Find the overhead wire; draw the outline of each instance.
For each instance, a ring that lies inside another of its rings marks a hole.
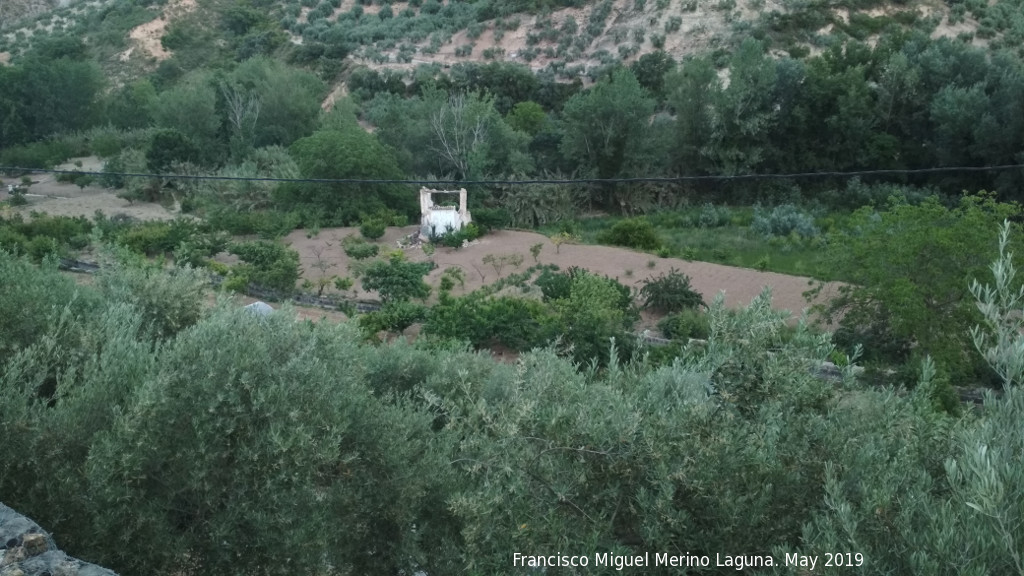
[[[267,177],[109,172],[28,168],[0,166],[0,173],[39,173],[102,176],[111,177],[206,181],[231,181],[330,184],[402,184],[428,186],[506,186],[556,184],[617,184],[640,183],[671,183],[713,181],[773,180],[819,178],[848,178],[864,176],[896,176],[964,172],[991,172],[1015,170],[1024,170],[1024,163],[1011,165],[938,167],[909,169],[895,169],[786,173],[757,173],[726,175],[692,175],[660,177],[538,179],[496,180],[456,180],[344,178],[340,179]]]

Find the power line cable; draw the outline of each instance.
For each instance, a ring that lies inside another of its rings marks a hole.
[[[458,186],[477,185],[493,186],[508,185],[573,184],[664,183],[696,182],[701,181],[772,180],[818,178],[845,178],[863,176],[890,176],[963,172],[994,172],[1024,169],[1024,163],[1011,165],[939,167],[912,169],[891,169],[848,171],[723,175],[695,175],[689,176],[592,179],[583,178],[569,179],[480,180],[359,179],[333,179],[260,177],[104,172],[72,170],[41,169],[0,166],[0,172],[20,172],[85,175],[130,178],[143,178],[177,180],[270,182],[287,183],[350,184],[393,184]]]

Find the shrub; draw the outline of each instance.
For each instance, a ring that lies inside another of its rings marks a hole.
[[[572,346],[572,356],[578,363],[605,365],[612,359],[610,348],[611,339],[615,337],[621,353],[627,351],[626,344],[631,342],[626,330],[636,319],[630,290],[616,281],[596,276],[581,270],[570,270],[571,283],[568,297],[554,301],[553,305],[559,313],[562,332],[566,343]]]
[[[553,235],[550,239],[556,248],[556,254],[560,254],[560,246],[565,243],[569,243],[578,242],[580,239],[578,235],[565,231],[560,232],[560,233]]]
[[[292,249],[276,242],[264,240],[243,243],[236,243],[229,248],[229,252],[238,256],[245,264],[236,265],[234,272],[239,277],[245,277],[249,281],[262,287],[282,292],[285,296],[294,292],[296,283],[300,275],[299,258],[298,253]]]
[[[664,317],[658,323],[658,328],[665,337],[674,340],[698,339],[705,340],[710,336],[710,323],[707,314],[696,310],[685,310]]]
[[[441,234],[434,234],[430,235],[431,242],[455,249],[461,248],[465,242],[470,242],[478,238],[482,235],[481,229],[475,224],[471,222],[457,230],[450,228]]]
[[[365,242],[352,242],[343,244],[343,249],[346,255],[356,260],[362,260],[376,256],[379,252],[379,247],[378,245]]]
[[[662,274],[652,279],[645,280],[639,294],[644,300],[643,307],[667,313],[680,312],[684,310],[694,309],[705,305],[701,295],[692,289],[688,276],[673,268],[667,275]]]
[[[488,254],[483,257],[482,262],[493,266],[498,276],[500,277],[502,269],[508,265],[513,265],[516,269],[522,264],[524,259],[521,254],[506,254],[502,255]]]
[[[476,347],[500,345],[519,351],[546,345],[556,337],[558,330],[556,314],[543,304],[535,300],[511,297],[492,298],[474,294],[459,298],[447,297],[430,311],[429,317],[424,327],[424,333],[436,338],[466,341]]]
[[[387,261],[377,261],[371,264],[363,273],[361,281],[364,289],[378,292],[383,303],[405,301],[413,298],[425,299],[429,296],[431,289],[421,278],[432,269],[433,264],[429,262],[421,263],[415,263],[403,261],[397,258],[392,258]]]
[[[207,259],[227,249],[231,238],[223,232],[198,234],[180,243],[174,251],[175,262],[181,265],[188,264],[196,268],[207,265]]]
[[[428,525],[436,515],[429,500],[444,494],[427,487],[439,480],[432,468],[444,475],[437,437],[430,429],[433,418],[426,410],[375,400],[363,383],[364,360],[349,329],[298,323],[288,314],[256,320],[243,311],[221,310],[188,338],[177,340],[160,354],[158,366],[139,366],[139,401],[128,402],[90,453],[87,478],[102,517],[94,525],[141,554],[120,554],[111,549],[106,557],[123,573],[154,574],[184,573],[196,562],[212,573],[235,575],[262,571],[268,574],[316,574],[336,569],[353,573],[396,573],[409,571],[405,555],[418,548],[417,538],[402,527]],[[268,552],[278,545],[291,549],[286,567],[259,569],[273,563]],[[359,545],[331,531],[332,524],[360,525]],[[288,502],[272,515],[265,512],[269,503]],[[365,555],[358,550],[368,545],[381,554]],[[145,480],[159,471],[161,482]]]
[[[101,294],[110,300],[130,303],[141,317],[145,328],[158,338],[168,338],[197,323],[200,319],[205,308],[205,296],[208,278],[201,272],[188,267],[176,267],[165,270],[158,266],[147,263],[121,264],[108,258],[100,272],[96,276],[96,284]]]
[[[179,219],[170,223],[164,222],[146,222],[134,225],[118,235],[117,242],[138,253],[153,256],[172,253],[184,242],[198,235],[198,226],[190,220]]]
[[[562,273],[549,269],[545,269],[533,283],[541,289],[545,301],[551,301],[566,298],[570,295],[572,279],[570,273]]]
[[[533,245],[529,249],[535,263],[538,263],[540,253],[544,245],[543,243],[537,243]]]
[[[599,241],[606,244],[628,247],[643,250],[655,250],[661,246],[662,242],[651,223],[645,217],[623,219],[618,222],[609,230],[599,236]]]
[[[363,236],[364,237],[370,240],[375,240],[380,238],[385,234],[387,226],[387,222],[378,218],[370,218],[363,221],[360,226],[360,231]]]
[[[395,301],[384,304],[381,309],[358,317],[358,324],[368,338],[375,338],[377,333],[383,331],[391,333],[400,334],[415,323],[422,322],[427,316],[428,308],[423,305],[406,301]]]
[[[510,215],[506,210],[499,208],[477,208],[473,210],[473,223],[479,230],[479,235],[503,228],[509,225],[510,221]]]
[[[52,255],[56,256],[61,254],[61,248],[55,239],[44,236],[37,236],[28,241],[25,247],[27,254],[36,262],[40,262],[48,256]]]
[[[698,221],[699,226],[703,228],[713,228],[725,226],[730,224],[732,217],[731,210],[726,206],[721,206],[717,207],[710,203],[705,203],[702,208]]]
[[[813,217],[790,203],[775,207],[770,213],[765,214],[760,208],[756,210],[751,228],[757,233],[765,237],[783,237],[795,232],[802,238],[814,238],[820,234],[819,229],[815,226]]]

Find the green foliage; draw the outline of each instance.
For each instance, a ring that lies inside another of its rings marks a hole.
[[[444,297],[440,303],[432,308],[424,328],[424,333],[435,338],[460,340],[468,342],[478,348],[500,345],[513,350],[525,350],[546,345],[556,336],[558,328],[556,317],[548,307],[538,301],[513,297],[489,297],[472,294],[460,298]]]
[[[320,112],[320,103],[325,91],[325,85],[309,72],[283,65],[279,62],[265,57],[245,59],[232,73],[229,79],[229,93],[258,103],[258,115],[253,121],[251,141],[253,147],[288,146],[297,140],[313,132]],[[242,123],[246,120],[240,100],[234,103],[229,99],[228,124],[237,131],[243,128]]]
[[[122,256],[119,261],[112,254],[103,259],[101,272],[96,275],[96,286],[100,294],[107,300],[128,303],[135,309],[141,318],[142,328],[151,332],[155,337],[168,338],[198,322],[203,312],[208,278],[201,272],[188,267],[174,268],[165,271],[156,265]]]
[[[386,231],[387,226],[387,222],[378,218],[367,218],[361,223],[359,229],[363,237],[369,240],[376,240],[382,237]]]
[[[353,239],[346,238],[342,243],[345,254],[351,258],[358,260],[364,260],[376,256],[379,252],[379,245],[361,241],[356,241],[354,237],[349,237]]]
[[[968,292],[969,280],[983,274],[989,255],[997,246],[996,230],[1000,222],[1019,210],[1017,206],[998,203],[989,195],[965,196],[955,208],[946,208],[934,197],[916,206],[894,200],[885,212],[877,213],[868,207],[855,213],[850,223],[849,231],[841,233],[830,243],[830,261],[836,276],[850,282],[824,311],[827,317],[837,318],[838,310],[845,310],[836,339],[844,346],[852,342],[862,342],[865,346],[866,358],[900,362],[906,359],[912,342],[920,354],[930,354],[954,380],[975,376],[978,361],[964,344],[964,337],[980,319]]]
[[[429,262],[421,263],[412,263],[393,257],[386,261],[375,261],[366,269],[361,280],[364,289],[377,292],[382,302],[403,302],[414,298],[419,299],[426,299],[429,295],[432,288],[421,279],[432,269],[433,264]]]
[[[603,366],[611,360],[610,349],[612,338],[621,346],[630,343],[626,330],[632,323],[635,317],[631,310],[632,301],[629,289],[612,280],[585,273],[573,274],[568,297],[555,300],[553,305],[560,315],[561,328],[565,343],[572,347],[571,354],[575,361],[584,365],[594,361]]]
[[[573,268],[567,273],[559,273],[554,270],[548,269],[543,270],[534,283],[541,289],[545,301],[552,301],[560,299],[568,298],[571,292],[572,278],[578,269]]]
[[[494,267],[496,274],[500,279],[501,272],[506,266],[511,265],[517,268],[523,263],[523,256],[520,254],[504,254],[500,255],[488,254],[482,258],[482,263],[486,265],[490,265]]]
[[[666,75],[676,68],[676,62],[656,45],[659,43],[663,44],[664,40],[663,36],[652,35],[652,42],[660,50],[643,55],[629,66],[640,85],[649,90],[652,94],[660,96],[664,95],[664,81]],[[660,42],[656,39],[660,37]]]
[[[402,527],[429,524],[418,518],[429,506],[424,498],[438,478],[426,473],[400,480],[393,475],[419,462],[428,470],[440,464],[443,451],[424,446],[432,437],[429,415],[415,409],[374,401],[361,382],[360,354],[349,331],[294,322],[291,317],[255,319],[243,311],[221,311],[161,354],[158,366],[143,373],[138,396],[97,441],[86,474],[104,514],[95,526],[127,543],[142,555],[110,552],[100,558],[125,571],[166,574],[184,569],[186,563],[198,562],[223,574],[242,574],[274,563],[265,553],[279,544],[293,548],[289,561],[269,573],[317,573],[331,566],[364,572],[401,571],[418,544]],[[370,509],[374,519],[361,527],[361,544],[353,547],[351,536],[331,535],[331,526],[338,521],[361,522]],[[183,413],[197,415],[195,423],[171,435]],[[289,503],[269,518],[265,514],[268,498]],[[364,555],[357,549],[370,541],[385,554]],[[161,483],[146,482],[145,470],[159,470]],[[244,542],[228,539],[243,526],[247,527]],[[194,527],[182,523],[182,513],[198,522]],[[198,507],[181,509],[182,498]],[[175,550],[190,549],[187,560]]]
[[[151,173],[162,174],[173,172],[172,167],[177,163],[183,163],[187,162],[194,163],[198,162],[200,157],[200,149],[186,136],[177,130],[165,129],[154,134],[146,153],[146,166]]]
[[[88,243],[88,236],[92,228],[91,222],[83,217],[51,216],[34,212],[28,220],[17,214],[8,220],[0,218],[0,249],[15,253],[26,254],[38,263],[49,254],[59,255],[73,249],[83,249]]]
[[[30,53],[14,66],[4,66],[0,71],[0,110],[4,111],[0,117],[0,139],[5,147],[37,141],[60,133],[87,128],[98,119],[100,109],[97,103],[104,87],[105,80],[98,66],[94,62],[84,61],[85,49],[80,40],[72,40],[70,45],[78,44],[79,52],[63,49],[46,54],[41,51]]]
[[[0,160],[4,165],[28,168],[50,168],[65,161],[74,153],[64,142],[47,140],[28,144],[6,147],[0,151]]]
[[[205,214],[211,228],[241,235],[250,234],[257,234],[262,237],[272,239],[286,235],[300,225],[301,215],[294,212],[284,212],[273,210],[246,212],[239,212],[228,207],[216,207]]]
[[[234,274],[262,287],[278,291],[287,296],[293,292],[300,275],[299,256],[294,250],[277,242],[266,240],[259,240],[241,243],[236,243],[230,246],[228,251],[238,256],[244,263],[237,266],[233,269]]]
[[[517,102],[506,117],[506,121],[513,129],[533,136],[540,132],[547,123],[547,116],[542,107],[537,103],[530,101]]]
[[[538,243],[530,246],[530,251],[531,255],[535,263],[539,263],[539,256],[541,251],[544,246],[544,243]]]
[[[730,210],[727,206],[716,206],[710,203],[705,203],[702,208],[698,220],[698,225],[703,228],[715,228],[731,224],[732,214]]]
[[[664,313],[673,313],[696,309],[705,305],[702,296],[691,288],[689,277],[672,267],[667,275],[663,274],[656,277],[645,279],[639,294],[644,301],[642,307],[657,310]]]
[[[342,130],[319,131],[294,143],[289,150],[298,165],[301,176],[308,178],[333,179],[362,178],[369,179],[401,179],[402,174],[390,152],[382,146],[375,136],[367,133],[353,121]],[[373,213],[383,208],[391,208],[403,214],[412,214],[416,196],[405,188],[389,184],[353,184],[337,185],[304,183],[283,185],[273,193],[277,205],[292,207],[300,206],[323,210],[328,215],[324,225],[347,225],[357,222],[362,213]]]
[[[600,81],[588,92],[576,95],[567,102],[563,109],[563,137],[560,148],[563,155],[576,161],[583,172],[601,178],[608,178],[632,175],[643,158],[645,147],[649,140],[645,138],[654,104],[648,97],[634,75],[628,69],[620,69],[613,72],[611,76]]]
[[[665,337],[674,340],[681,340],[685,342],[689,339],[706,340],[710,334],[710,323],[707,314],[697,310],[684,310],[684,311],[668,315],[661,319],[658,323],[658,328]]]
[[[180,218],[170,222],[150,222],[140,223],[127,228],[116,235],[116,242],[135,252],[149,256],[163,255],[172,253],[183,243],[192,239],[199,234],[200,227],[194,220]],[[223,243],[219,243],[219,247],[223,247]]]
[[[174,251],[174,261],[181,266],[187,264],[195,268],[206,266],[210,263],[207,259],[227,249],[230,242],[229,236],[223,232],[193,234],[187,239],[178,243]]]
[[[343,292],[351,290],[354,285],[354,280],[349,277],[334,277],[334,284],[336,289]]]
[[[971,328],[972,340],[977,351],[981,353],[989,367],[997,373],[1005,390],[1024,381],[1024,339],[1022,335],[1022,320],[1017,311],[1024,303],[1024,289],[1016,279],[1016,268],[1010,246],[1011,223],[1005,221],[1000,230],[998,259],[990,266],[994,280],[994,285],[981,285],[976,278],[971,280],[970,291],[983,318],[983,324]]]
[[[390,333],[401,334],[409,327],[427,318],[428,310],[424,305],[405,301],[391,301],[383,305],[381,309],[358,317],[359,327],[370,337],[375,337],[378,332],[385,331]]]
[[[461,288],[465,288],[465,273],[461,268],[455,267],[449,267],[444,270],[441,277],[440,290],[443,292],[450,292],[457,282]]]
[[[819,235],[820,231],[815,225],[813,217],[791,204],[786,204],[775,207],[769,214],[759,209],[756,210],[751,229],[755,232],[765,237],[784,237],[795,233],[802,238],[813,238]]]
[[[438,234],[431,236],[431,242],[439,244],[451,248],[458,249],[462,247],[464,243],[472,241],[482,236],[482,231],[472,222],[456,230],[450,229]]]
[[[662,241],[648,219],[642,217],[625,219],[618,222],[610,229],[599,237],[599,241],[602,243],[633,248],[641,250],[655,250],[662,246]]]
[[[205,165],[220,156],[215,144],[222,122],[216,108],[217,96],[209,78],[198,74],[189,77],[173,88],[161,93],[156,102],[154,111],[155,123],[159,127],[178,131],[202,151]]]
[[[663,319],[663,332],[679,339],[705,335],[708,344],[697,351],[677,345],[627,363],[620,359],[630,314],[622,286],[579,270],[556,275],[565,286],[553,300],[501,297],[484,290],[459,299],[444,295],[423,326],[431,344],[367,346],[352,324],[297,322],[287,308],[264,319],[225,305],[199,315],[198,276],[116,264],[92,287],[75,285],[48,260],[39,268],[24,258],[0,256],[0,494],[56,532],[70,550],[127,574],[181,574],[198,568],[221,575],[359,573],[507,573],[509,549],[628,554],[678,549],[711,556],[718,550],[762,550],[780,561],[786,553],[819,555],[840,550],[864,554],[863,574],[1015,574],[1024,508],[1024,431],[1019,359],[1020,287],[1013,277],[1009,224],[998,239],[979,230],[1013,211],[986,198],[967,198],[958,206],[895,204],[877,217],[865,209],[841,238],[869,271],[891,256],[883,275],[921,279],[933,249],[953,286],[966,290],[963,274],[987,271],[965,255],[979,247],[1000,248],[992,289],[976,286],[964,307],[980,306],[988,337],[976,343],[1008,388],[960,417],[950,417],[952,376],[926,355],[915,356],[916,388],[908,393],[857,382],[855,352],[834,383],[810,369],[836,354],[829,335],[786,325],[787,313],[773,311],[768,290],[743,309],[727,310],[720,295],[702,315],[693,310]],[[525,350],[546,345],[559,335],[574,348],[575,366],[549,348],[523,354],[515,365],[503,365],[449,343],[453,339]],[[399,332],[424,309],[395,300],[367,319]],[[952,333],[955,315],[941,310],[931,331]],[[38,225],[73,228],[69,221],[53,220]],[[856,286],[878,285],[868,276]]]
[[[57,272],[55,260],[44,260],[42,267],[36,267],[26,256],[15,256],[5,250],[0,250],[0,276],[4,281],[4,290],[0,291],[0,370],[14,353],[38,343],[63,314],[69,314],[72,319],[89,314],[98,304],[98,299],[94,293],[77,287],[72,279]]]

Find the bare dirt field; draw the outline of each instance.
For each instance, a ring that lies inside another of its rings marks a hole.
[[[664,258],[623,248],[576,244],[563,244],[558,252],[549,238],[535,232],[502,230],[488,235],[461,249],[439,247],[429,259],[419,246],[404,248],[405,255],[411,261],[433,260],[437,266],[425,279],[436,288],[445,269],[452,267],[461,268],[465,277],[465,285],[454,288],[455,295],[467,293],[498,280],[499,276],[494,267],[482,262],[486,255],[522,254],[523,264],[517,269],[506,265],[499,277],[504,277],[533,265],[530,247],[539,243],[543,245],[539,257],[539,264],[556,264],[562,270],[575,266],[616,279],[628,286],[639,289],[645,279],[663,274],[674,268],[690,277],[692,285],[709,303],[720,292],[724,294],[726,305],[733,308],[747,305],[767,286],[772,288],[773,308],[791,311],[793,322],[809,304],[802,294],[811,288],[810,278],[672,258]],[[172,219],[176,215],[160,205],[147,203],[129,204],[108,190],[88,187],[81,191],[75,185],[56,183],[48,175],[33,185],[29,205],[15,209],[24,213],[36,210],[56,215],[92,216],[98,208],[107,215],[126,214],[139,219]],[[304,230],[296,230],[283,239],[299,253],[303,277],[314,282],[322,276],[351,277],[349,266],[351,260],[342,250],[342,239],[349,235],[360,236],[358,228],[325,228],[312,237]],[[401,228],[388,228],[385,236],[376,242],[381,246],[381,254],[399,249],[398,241],[417,231],[418,225]],[[346,317],[342,313],[296,307],[299,317],[340,321]],[[343,295],[358,298],[376,298],[376,293],[363,291],[357,281],[354,289]],[[816,303],[827,299],[840,285],[833,283],[826,286]],[[639,329],[650,328],[658,318],[645,313]],[[222,254],[217,260],[235,264],[236,258]],[[240,305],[251,303],[254,299],[240,298]],[[327,291],[337,293],[331,286]]]
[[[576,265],[598,274],[616,278],[625,285],[640,289],[645,279],[665,273],[674,268],[691,277],[693,288],[703,294],[708,303],[720,292],[724,292],[726,305],[732,307],[745,306],[767,286],[772,287],[774,308],[794,312],[794,319],[809,305],[802,294],[810,288],[809,278],[672,258],[659,258],[653,255],[616,247],[562,244],[559,254],[547,237],[533,232],[502,230],[483,237],[468,247],[456,250],[439,246],[431,259],[438,265],[426,278],[427,282],[436,287],[444,270],[450,267],[460,267],[465,275],[465,287],[455,287],[455,295],[472,291],[499,278],[494,267],[481,262],[486,255],[520,254],[525,259],[520,271],[533,264],[530,247],[539,243],[544,244],[538,260],[543,264],[556,264],[563,270]],[[350,234],[359,235],[358,228],[332,228],[322,230],[313,238],[308,238],[305,231],[298,229],[284,239],[300,254],[304,277],[314,281],[322,275],[348,276],[349,259],[342,250],[341,239]],[[399,249],[396,241],[416,231],[416,225],[403,228],[390,228],[379,242],[383,251]],[[418,246],[405,249],[407,258],[412,261],[424,261],[429,259]],[[502,269],[502,277],[517,272],[510,265]],[[372,297],[376,295],[359,290],[358,297]],[[831,285],[823,293],[829,295],[838,285]]]
[[[130,203],[116,195],[113,190],[95,186],[87,186],[81,189],[74,184],[57,182],[53,174],[36,174],[31,177],[33,182],[26,195],[29,204],[11,210],[26,215],[34,211],[44,212],[52,215],[92,217],[98,209],[108,217],[123,214],[141,220],[164,220],[176,218],[176,214],[160,205],[152,203]],[[21,179],[11,178],[0,178],[0,200],[6,199],[7,184],[19,184]],[[102,169],[83,162],[81,169],[89,171]],[[64,169],[76,169],[72,167],[58,167]]]

